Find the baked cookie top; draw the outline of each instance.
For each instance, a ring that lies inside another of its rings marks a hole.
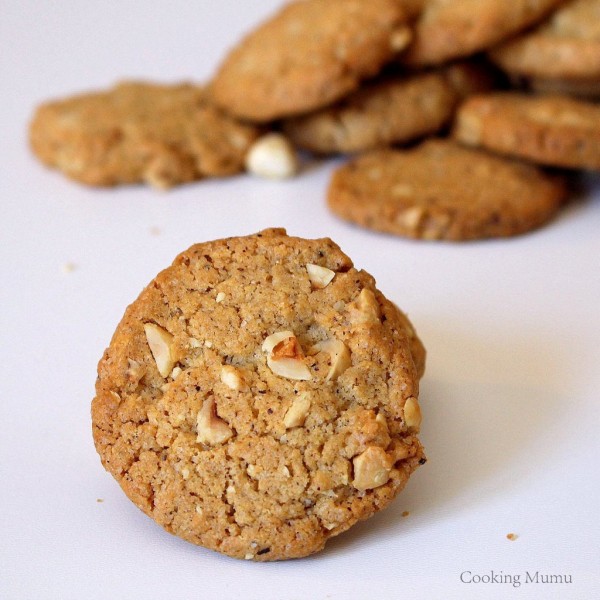
[[[405,22],[406,18],[400,2],[396,0],[304,0],[292,2],[248,35],[229,53],[214,78],[213,89],[215,100],[231,113],[243,119],[264,122],[317,109],[333,102],[357,88],[361,80],[376,75],[383,65],[407,45],[410,39],[410,31]]]
[[[138,507],[169,531],[189,541],[235,557],[262,561],[301,557],[320,550],[328,539],[386,506],[403,487],[412,471],[424,460],[419,439],[418,368],[423,371],[424,351],[405,316],[378,291],[371,276],[354,268],[349,258],[329,239],[307,240],[287,236],[284,229],[271,229],[254,235],[198,244],[179,255],[171,266],[159,274],[128,308],[100,362],[92,413],[94,440],[103,463]],[[420,354],[416,368],[410,345]]]
[[[106,186],[128,183],[146,182],[156,187],[163,188],[209,176],[223,176],[237,173],[243,169],[245,155],[250,145],[259,135],[258,128],[238,123],[213,105],[205,88],[189,84],[159,85],[142,82],[124,82],[107,91],[86,94],[43,104],[37,110],[30,126],[30,141],[33,151],[43,163],[59,169],[72,179],[91,185]]]
[[[497,152],[526,159],[541,164],[559,167],[600,170],[600,105],[559,95],[534,96],[516,92],[502,92],[470,97],[458,110],[453,133],[454,137],[465,144],[484,147]]]
[[[309,114],[284,121],[284,129],[289,138],[299,147],[321,154],[345,152],[355,152],[412,140],[437,131],[450,120],[459,101],[464,95],[491,89],[491,80],[486,71],[468,63],[461,63],[436,72],[389,76],[367,84],[335,105]]]
[[[550,79],[557,78],[593,80],[597,82],[600,78],[600,0],[576,0],[568,2],[556,10],[550,18],[534,30],[503,44],[489,53],[491,59],[510,74]]]
[[[401,57],[401,61],[414,66],[435,65],[457,58],[467,56],[488,48],[543,19],[549,12],[565,0],[514,0],[510,1],[488,0],[425,0],[424,9],[420,17],[415,24],[414,39],[407,51]]]
[[[334,174],[328,192],[328,203],[333,212],[342,218],[371,229],[412,238],[458,241],[482,238],[510,236],[526,232],[544,223],[558,211],[566,192],[562,179],[546,175],[536,167],[462,147],[448,140],[428,140],[418,147],[407,151],[383,150],[364,155],[339,168]]]

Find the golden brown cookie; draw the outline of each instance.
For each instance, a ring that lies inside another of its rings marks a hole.
[[[460,142],[473,146],[480,146],[501,153],[526,159],[540,164],[559,167],[600,170],[600,106],[565,96],[551,95],[535,96],[514,92],[506,92],[471,97],[458,109],[453,135]]]
[[[401,57],[401,61],[412,66],[437,65],[453,59],[470,55],[493,46],[508,37],[538,22],[564,0],[425,0],[425,7],[415,26],[414,39],[407,51]]]
[[[529,88],[537,92],[547,94],[556,94],[572,96],[593,100],[600,99],[600,77],[596,80],[554,79],[545,79],[532,77],[525,82]]]
[[[160,85],[137,82],[125,82],[105,92],[90,93],[44,104],[38,108],[30,126],[30,141],[33,151],[41,161],[64,172],[70,178],[89,185],[105,186],[146,181],[155,187],[164,188],[210,176],[226,176],[242,171],[246,152],[259,133],[255,127],[241,124],[213,106],[204,88],[188,84]]]
[[[226,239],[193,245],[153,280],[127,310],[99,364],[92,418],[95,444],[104,465],[135,504],[168,531],[187,540],[234,557],[263,561],[302,557],[322,549],[327,540],[388,505],[424,458],[417,434],[421,418],[418,400],[418,371],[424,368],[423,348],[405,316],[378,291],[370,274],[356,270],[347,256],[329,239],[306,240],[287,236],[281,228],[246,237]]]
[[[214,78],[213,89],[215,100],[227,110],[240,118],[263,122],[310,111],[332,103],[357,88],[361,80],[376,75],[383,65],[407,45],[410,39],[410,31],[405,22],[407,18],[399,2],[394,0],[305,0],[289,3],[279,12],[248,35],[226,58]]]
[[[503,44],[489,53],[493,61],[509,74],[513,75],[550,80],[565,80],[599,85],[600,81],[600,0],[574,0],[564,4],[546,21],[537,28]]]
[[[391,144],[407,142],[437,131],[451,120],[457,105],[464,95],[491,89],[491,79],[484,69],[468,63],[462,63],[436,72],[399,76],[390,76],[362,86],[359,90],[332,107],[288,120],[284,123],[284,129],[290,139],[299,147],[321,154],[361,151]]]
[[[566,192],[562,179],[546,175],[534,166],[494,156],[485,152],[464,148],[448,140],[428,140],[418,147],[407,151],[383,150],[364,155],[339,168],[334,174],[328,192],[328,203],[332,211],[342,218],[367,228],[412,238],[457,241],[516,235],[532,230],[549,220],[558,211]]]

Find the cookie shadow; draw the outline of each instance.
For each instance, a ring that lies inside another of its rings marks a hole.
[[[390,507],[328,542],[323,556],[348,552],[357,545],[367,545],[381,539],[401,536],[410,530],[429,529],[442,521],[499,497],[507,496],[526,484],[529,475],[545,468],[563,451],[568,439],[557,439],[556,432],[560,419],[560,407],[569,401],[569,374],[564,371],[558,332],[534,332],[523,330],[515,338],[515,330],[494,333],[493,344],[488,337],[478,337],[442,327],[436,328],[419,328],[428,348],[428,363],[420,394],[423,417],[421,436],[429,462],[414,473],[404,490]]]

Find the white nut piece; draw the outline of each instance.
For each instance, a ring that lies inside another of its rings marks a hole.
[[[196,422],[197,438],[197,442],[212,445],[223,443],[233,436],[233,432],[227,423],[217,416],[214,397],[210,397],[204,401],[202,407],[198,413]]]
[[[353,459],[354,473],[353,487],[359,490],[363,490],[372,489],[383,485],[388,481],[390,472],[392,465],[392,460],[380,446],[371,446]]]
[[[323,289],[332,281],[336,273],[330,269],[314,264],[307,264],[306,267],[311,284],[314,289]]]
[[[287,429],[304,425],[304,423],[309,412],[311,403],[310,395],[304,391],[294,399],[284,417],[284,424]]]
[[[165,378],[170,374],[173,369],[175,362],[172,350],[173,335],[159,326],[153,323],[145,323],[144,328],[146,338],[160,375]]]
[[[419,403],[417,399],[413,397],[409,397],[406,401],[404,407],[404,417],[405,423],[409,429],[418,432],[420,427],[421,421],[422,420],[420,407]]]
[[[314,351],[319,352],[326,352],[330,354],[330,368],[325,380],[328,381],[335,379],[351,366],[351,355],[350,351],[342,341],[334,339],[318,342],[313,348]]]
[[[228,387],[233,390],[242,391],[247,391],[248,386],[240,370],[230,365],[223,365],[221,368],[220,377],[221,381]]]
[[[381,313],[379,305],[373,291],[367,288],[363,288],[354,304],[355,306],[353,317],[353,321],[357,323],[362,323],[366,324],[371,323],[380,323],[380,319]]]
[[[293,332],[289,331],[281,331],[273,334],[267,337],[262,346],[262,350],[267,353],[267,364],[273,373],[282,377],[294,380],[310,380],[312,377],[309,369],[303,360],[304,356],[300,346]]]
[[[298,159],[294,148],[287,138],[283,135],[278,133],[270,133],[258,139],[250,148],[246,156],[245,163],[247,171],[255,175],[262,177],[274,179],[284,179],[295,175],[298,170]]]

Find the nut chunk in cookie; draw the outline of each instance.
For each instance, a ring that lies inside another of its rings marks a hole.
[[[417,436],[420,423],[418,391],[425,353],[407,318],[378,291],[370,274],[355,269],[350,259],[329,239],[306,240],[287,236],[283,229],[270,229],[254,235],[196,244],[181,254],[147,286],[127,310],[99,364],[96,394],[92,404],[93,436],[103,464],[137,506],[168,531],[191,542],[234,557],[264,561],[302,557],[321,550],[328,539],[387,506],[402,489],[413,471],[425,461]]]
[[[385,64],[409,43],[411,36],[401,4],[395,0],[304,0],[289,3],[275,15],[246,36],[226,57],[215,76],[212,85],[215,100],[232,114],[251,121],[264,122],[316,109],[331,103],[357,88],[361,80],[376,75]]]
[[[30,144],[37,157],[45,164],[59,169],[70,178],[89,185],[100,186],[145,182],[161,189],[207,177],[228,176],[244,170],[245,155],[260,133],[255,127],[239,123],[213,105],[206,90],[189,84],[165,85],[126,81],[105,92],[95,92],[43,104],[37,110],[30,126]]]

